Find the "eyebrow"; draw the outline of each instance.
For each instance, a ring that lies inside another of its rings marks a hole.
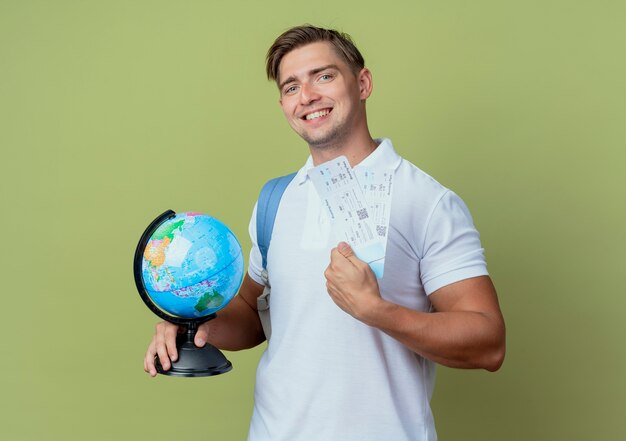
[[[316,68],[313,69],[308,72],[308,76],[312,76],[318,73],[328,69],[333,69],[338,70],[338,66],[335,64],[330,64]],[[282,90],[285,85],[292,82],[299,80],[296,76],[292,75],[278,85],[279,90]]]

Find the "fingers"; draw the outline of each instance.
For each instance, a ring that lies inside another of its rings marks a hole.
[[[152,371],[150,366],[148,362],[148,359],[150,355],[151,349],[151,345],[149,345],[149,346],[143,361],[144,367],[144,371],[148,373],[152,376]],[[153,365],[152,368],[154,367]]]
[[[327,291],[330,295],[333,300],[338,297],[339,297],[341,293],[333,283],[327,280],[326,287]]]
[[[155,365],[155,357],[156,351],[154,342],[154,338],[149,346],[146,354],[144,360],[144,370],[148,373],[153,377],[157,375],[157,371]]]
[[[160,362],[164,370],[169,370],[171,366],[171,360],[175,360],[177,355],[176,344],[177,326],[167,322],[162,322],[158,324],[155,336],[156,350]]]
[[[198,347],[203,347],[206,343],[208,336],[209,326],[209,322],[205,322],[199,326],[194,339],[194,344]]]
[[[353,253],[349,245],[344,242],[341,242],[338,247],[332,249],[329,264],[324,274],[327,280],[332,280],[336,283],[340,283],[340,279],[347,277],[356,277],[359,271],[363,269],[363,263],[366,267],[367,264],[358,259]],[[345,256],[340,248],[343,243],[347,248],[343,248],[343,250],[349,257]]]
[[[333,248],[331,251],[330,260],[328,267],[329,268],[334,270],[338,270],[344,268],[348,268],[351,266],[351,262],[343,256],[337,248]]]
[[[350,263],[345,261],[345,260],[336,248],[331,251],[331,255],[329,264],[325,270],[324,275],[327,281],[335,280],[339,276],[346,264]]]
[[[178,330],[178,326],[168,322],[161,322],[156,325],[155,333],[146,353],[144,361],[144,370],[154,377],[157,373],[155,362],[155,356],[159,356],[159,361],[164,370],[169,370],[171,366],[171,362],[176,361],[178,356],[176,345],[176,337]]]

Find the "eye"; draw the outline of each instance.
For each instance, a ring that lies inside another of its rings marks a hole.
[[[333,79],[333,75],[328,73],[324,73],[326,74],[322,74],[319,78],[319,80],[323,82],[325,81],[329,81]]]
[[[292,85],[287,87],[283,90],[283,94],[286,95],[290,95],[296,92],[297,88],[297,86],[296,85]]]

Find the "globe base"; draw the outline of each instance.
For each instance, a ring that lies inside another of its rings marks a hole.
[[[170,369],[164,370],[157,356],[155,360],[155,365],[158,373],[163,375],[183,377],[199,377],[219,375],[228,372],[232,369],[232,365],[219,349],[207,343],[206,345],[200,348],[194,345],[194,339],[196,331],[195,326],[190,326],[186,333],[178,335],[177,340],[178,360],[172,364]]]

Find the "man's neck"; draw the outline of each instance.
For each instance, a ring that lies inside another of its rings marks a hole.
[[[309,146],[312,159],[315,166],[334,159],[340,156],[345,156],[352,167],[356,166],[374,151],[378,144],[372,138],[368,131],[367,135],[359,138],[352,139],[346,143],[342,143],[332,147],[320,148],[313,146]]]

